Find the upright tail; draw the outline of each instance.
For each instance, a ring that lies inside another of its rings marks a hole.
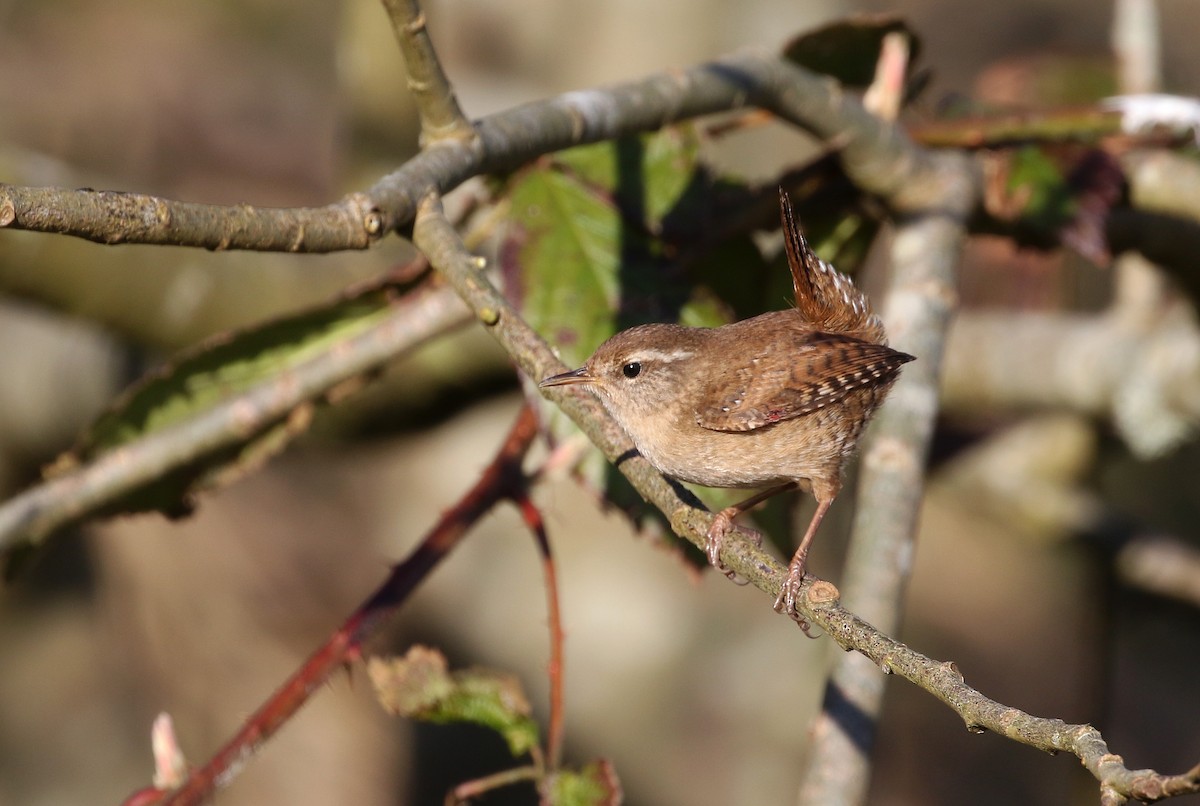
[[[781,218],[787,256],[793,279],[797,309],[801,316],[817,330],[833,333],[846,333],[873,343],[886,344],[886,334],[881,320],[872,310],[867,298],[855,286],[851,279],[818,257],[809,246],[796,221],[789,195],[780,187]]]

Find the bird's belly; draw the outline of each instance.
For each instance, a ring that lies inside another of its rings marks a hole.
[[[684,438],[672,440],[670,446],[632,434],[640,452],[648,461],[665,474],[682,481],[713,487],[756,487],[815,477],[837,476],[858,437],[842,428],[827,427],[843,417],[840,406],[831,406],[808,415],[745,432],[712,431],[691,423],[680,430]]]

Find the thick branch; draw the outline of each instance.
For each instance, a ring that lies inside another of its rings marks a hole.
[[[191,246],[214,250],[237,249],[276,252],[327,252],[365,248],[385,233],[383,222],[368,196],[356,193],[323,208],[268,208],[245,205],[224,206],[167,200],[147,195],[109,191],[17,187],[0,183],[0,227],[71,235],[102,244],[140,243]]]
[[[67,234],[102,243],[142,243],[269,251],[325,252],[365,248],[384,234],[413,220],[417,203],[430,189],[443,193],[476,175],[509,171],[541,155],[577,145],[655,130],[671,123],[713,113],[758,106],[839,145],[847,171],[861,188],[886,198],[898,210],[922,209],[944,195],[943,177],[898,128],[874,118],[834,83],[772,55],[737,54],[685,70],[662,73],[611,88],[573,92],[492,115],[477,122],[477,139],[441,139],[367,190],[323,208],[274,209],[242,205],[225,207],[178,202],[142,195],[84,190],[21,188],[0,184],[0,227]]]
[[[1194,158],[1163,150],[1137,149],[1121,155],[1121,163],[1128,177],[1132,201],[1137,209],[1185,218],[1193,222],[1200,222],[1200,166]]]
[[[1200,421],[1200,332],[1186,307],[1160,311],[1153,322],[1126,321],[1114,313],[1092,316],[1046,313],[975,313],[961,318],[955,325],[949,345],[943,399],[946,407],[964,412],[997,407],[1026,408],[1062,408],[1111,417],[1125,441],[1137,452],[1148,457],[1162,452],[1195,431]]]

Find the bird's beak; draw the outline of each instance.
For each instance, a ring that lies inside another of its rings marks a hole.
[[[539,383],[539,387],[544,388],[556,386],[593,383],[596,379],[588,370],[586,366],[572,371],[548,377],[543,380]]]

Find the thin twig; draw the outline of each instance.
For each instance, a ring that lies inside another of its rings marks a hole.
[[[421,122],[421,146],[425,147],[442,140],[471,140],[474,136],[474,130],[460,108],[455,93],[442,68],[429,35],[425,16],[417,0],[383,0],[394,30],[406,68],[407,84],[416,102]]]
[[[564,740],[564,653],[563,649],[564,633],[562,626],[557,577],[551,549],[542,515],[527,494],[523,493],[514,500],[526,525],[533,533],[542,560],[546,593],[551,656],[548,665],[549,693],[550,704],[546,748],[546,772],[554,772],[560,765]]]
[[[1109,754],[1098,732],[1087,726],[1065,726],[1084,729],[1071,741],[1058,740],[1048,726],[1061,726],[1066,723],[1036,718],[989,700],[948,673],[954,665],[937,663],[896,641],[839,606],[837,587],[810,576],[801,587],[799,609],[801,615],[830,634],[844,649],[858,651],[876,665],[898,673],[942,699],[971,726],[986,728],[1043,749],[1061,749],[1077,754],[1106,788],[1126,792],[1161,790],[1177,794],[1200,790],[1200,773],[1194,770],[1181,776],[1163,776],[1151,771],[1128,771]],[[479,260],[466,253],[458,234],[442,214],[439,198],[433,193],[423,201],[414,229],[414,240],[436,270],[445,276],[524,372],[535,379],[559,371],[564,367],[489,281]],[[590,394],[559,391],[550,395],[634,485],[642,496],[668,515],[674,532],[702,549],[713,514],[690,506],[642,457],[625,455],[633,445]],[[721,557],[727,566],[774,599],[786,576],[786,568],[748,540],[732,539],[723,544]],[[940,300],[945,310],[920,313],[929,326],[917,333],[914,323],[901,324],[912,315],[902,294],[886,313],[890,325],[917,343],[939,340],[937,319],[947,314],[951,299]],[[951,218],[918,223],[917,230],[932,228],[928,243],[935,252],[929,256],[924,269],[937,275],[944,267],[936,264],[952,260],[959,224]],[[908,412],[902,419],[916,418],[913,427],[918,431],[929,426],[918,412]],[[924,382],[914,384],[915,398],[929,394]],[[1020,729],[1008,726],[1018,716]],[[925,414],[931,418],[935,407],[931,405]],[[935,378],[935,368],[926,373]]]
[[[436,524],[412,553],[392,570],[387,579],[261,707],[205,765],[191,772],[183,786],[171,792],[149,789],[136,792],[125,803],[146,806],[159,803],[181,806],[203,802],[219,788],[228,784],[248,759],[304,705],[339,669],[360,658],[364,640],[405,602],[416,587],[498,501],[524,496],[521,463],[537,432],[537,420],[529,406],[524,407],[495,457],[472,488]]]
[[[448,794],[445,800],[446,806],[456,806],[469,803],[475,798],[497,789],[528,781],[535,782],[542,776],[543,772],[537,765],[528,765],[505,770],[456,785]]]
[[[990,731],[1046,752],[1067,752],[1075,755],[1100,783],[1101,791],[1109,791],[1123,797],[1147,801],[1200,792],[1200,764],[1180,775],[1164,775],[1151,770],[1129,770],[1120,757],[1111,753],[1100,732],[1088,724],[1068,724],[1062,720],[1037,717],[990,699],[965,683],[963,676],[954,663],[936,661],[885,635],[842,607],[836,589],[828,583],[819,581],[807,588],[807,603],[813,616],[812,623],[820,627],[844,649],[855,650],[886,674],[897,674],[936,696],[960,715],[970,732]]]

